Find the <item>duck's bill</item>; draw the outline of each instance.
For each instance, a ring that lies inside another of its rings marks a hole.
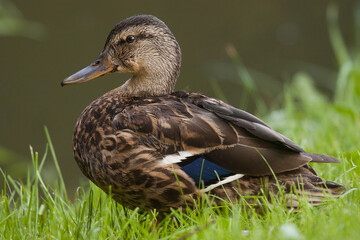
[[[108,62],[108,61],[101,57],[98,57],[93,63],[77,72],[62,81],[61,84],[62,86],[66,85],[77,84],[85,82],[112,72],[114,70],[114,66]]]

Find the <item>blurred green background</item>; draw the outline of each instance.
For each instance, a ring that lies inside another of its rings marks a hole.
[[[0,167],[14,177],[25,175],[30,161],[28,144],[42,152],[46,144],[43,128],[45,124],[49,129],[65,181],[70,190],[78,185],[82,175],[73,158],[72,151],[72,134],[74,125],[82,110],[94,99],[123,83],[129,77],[122,75],[111,75],[80,85],[61,88],[60,83],[63,79],[91,62],[100,52],[110,29],[119,21],[134,14],[146,13],[155,15],[167,23],[179,42],[183,53],[182,71],[176,90],[184,89],[212,96],[222,96],[233,105],[242,107],[251,112],[262,114],[280,104],[283,98],[279,97],[283,84],[290,81],[296,72],[304,71],[311,75],[317,86],[329,96],[332,96],[338,67],[329,38],[326,10],[330,1],[325,0],[317,1],[306,0],[300,1],[281,0],[277,1],[262,0],[222,1],[209,0],[205,1],[113,1],[109,0],[97,1],[44,0],[38,1],[18,0],[14,1],[0,0]],[[338,6],[340,29],[346,43],[352,44],[355,40],[355,6],[360,2],[353,0],[332,1]],[[239,79],[238,69],[231,59],[232,46],[236,50],[266,103],[267,109],[258,109],[251,96],[243,97],[244,79]],[[47,173],[50,179],[55,171],[53,167],[48,166]]]

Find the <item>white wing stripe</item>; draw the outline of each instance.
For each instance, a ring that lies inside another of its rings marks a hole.
[[[187,158],[194,155],[195,154],[187,151],[179,151],[178,154],[176,154],[166,155],[161,162],[162,163],[167,164],[171,164],[178,163]]]
[[[233,181],[241,178],[245,175],[243,174],[237,174],[230,176],[222,180],[217,183],[210,185],[204,189],[200,190],[205,193],[206,192],[208,192],[217,187],[222,185]]]

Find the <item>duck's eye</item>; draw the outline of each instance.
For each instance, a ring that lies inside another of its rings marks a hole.
[[[130,35],[126,37],[126,41],[127,43],[131,43],[134,42],[135,38],[133,35]]]

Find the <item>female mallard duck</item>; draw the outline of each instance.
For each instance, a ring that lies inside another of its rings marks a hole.
[[[318,205],[325,194],[338,195],[342,190],[342,184],[322,180],[307,163],[312,162],[335,163],[339,162],[335,157],[307,152],[286,137],[276,132],[255,116],[227,104],[219,100],[196,93],[174,92],[174,87],[180,72],[181,58],[180,48],[174,36],[164,22],[153,16],[147,15],[138,15],[123,20],[111,30],[101,54],[93,63],[62,81],[62,85],[79,84],[112,72],[131,73],[132,77],[120,87],[110,91],[91,103],[83,112],[76,123],[73,140],[73,147],[75,158],[81,170],[87,177],[107,193],[110,187],[115,200],[129,208],[156,209],[161,212],[167,212],[172,208],[191,206],[199,195],[210,192],[220,198],[232,200],[239,198],[243,195],[259,195],[264,187],[274,192],[279,191],[273,174],[275,174],[279,183],[290,196],[295,187],[298,191],[310,195],[311,203]],[[289,207],[299,205],[295,197],[288,203]]]

